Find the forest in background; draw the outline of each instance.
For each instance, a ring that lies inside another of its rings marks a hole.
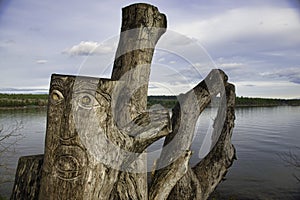
[[[48,94],[0,94],[0,107],[5,108],[11,108],[30,107],[42,107],[47,105],[48,101]]]
[[[42,107],[46,107],[48,102],[48,94],[0,94],[0,108],[11,108]],[[240,97],[236,97],[236,106],[239,107],[263,106],[300,106],[300,99],[282,99],[262,98]],[[166,108],[173,108],[177,100],[177,96],[148,96],[148,108],[156,104],[160,104]]]

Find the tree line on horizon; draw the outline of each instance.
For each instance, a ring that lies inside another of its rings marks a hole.
[[[32,106],[39,107],[46,106],[48,103],[48,94],[0,94],[0,107],[7,107],[11,108],[12,107],[28,107]]]
[[[34,106],[38,107],[47,106],[48,102],[48,94],[0,94],[0,107],[27,107]],[[236,107],[257,106],[284,106],[282,105],[299,106],[300,104],[300,99],[283,99],[261,98],[246,97],[240,96],[242,97],[236,97]],[[157,95],[152,96],[148,96],[148,108],[154,105],[159,104],[166,108],[173,108],[177,100],[177,96]]]

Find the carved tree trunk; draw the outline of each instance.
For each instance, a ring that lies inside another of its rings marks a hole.
[[[206,199],[222,179],[235,158],[235,151],[231,141],[231,136],[234,124],[234,106],[235,95],[234,86],[227,82],[227,75],[222,70],[212,70],[208,76],[194,88],[186,93],[179,96],[177,104],[173,109],[172,119],[170,119],[168,110],[147,110],[147,96],[151,62],[155,46],[157,42],[166,29],[166,16],[160,13],[156,7],[146,4],[134,4],[123,9],[121,35],[116,55],[111,79],[102,79],[87,77],[80,77],[65,75],[52,75],[50,84],[45,151],[44,156],[21,157],[19,161],[13,193],[11,199],[97,199],[103,200],[128,199],[144,200],[179,199]],[[210,153],[192,168],[188,165],[192,153],[190,149],[197,120],[202,111],[207,107],[213,97],[219,94],[221,98],[221,104],[215,122],[212,136],[213,144]],[[166,136],[163,150],[153,177],[148,187],[145,149],[154,142]]]
[[[135,4],[123,9],[121,31],[119,43],[115,58],[112,75],[111,79],[126,82],[127,90],[123,92],[120,101],[116,102],[115,113],[117,124],[121,128],[132,121],[136,117],[147,109],[147,102],[148,86],[151,64],[155,46],[160,37],[166,30],[166,16],[160,13],[156,7],[145,4]],[[131,167],[141,173],[120,172],[119,179],[114,191],[116,199],[148,199],[147,174],[147,157],[143,153],[139,159],[141,160]]]

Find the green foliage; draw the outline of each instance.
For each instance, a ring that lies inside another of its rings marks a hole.
[[[253,98],[245,97],[241,96],[243,97],[237,97],[236,100],[236,106],[281,106],[288,105],[293,106],[300,105],[300,99],[288,99],[290,100],[284,99],[278,99],[260,98]]]
[[[6,200],[6,198],[1,196],[0,194],[0,200]]]
[[[47,106],[48,94],[0,94],[0,107],[14,107],[35,106]],[[242,97],[236,97],[236,107],[249,106],[275,106],[288,105],[293,106],[300,105],[300,99],[288,99],[290,100],[282,99],[259,98]],[[177,101],[177,96],[148,96],[148,102],[147,104],[149,108],[154,105],[159,104],[166,108],[170,109],[174,107]]]
[[[239,97],[236,97],[236,106],[239,107],[245,107],[250,106],[248,107],[255,106],[282,106],[286,105],[291,106],[299,106],[300,104],[300,99],[281,99],[261,98]],[[148,107],[152,107],[151,106],[156,104],[160,104],[166,108],[170,108],[169,109],[174,107],[177,100],[177,96],[148,96]]]
[[[46,94],[0,94],[0,107],[15,107],[34,106],[46,106],[47,104],[48,95]]]
[[[177,101],[177,97],[175,96],[148,96],[148,101],[147,106],[150,107],[154,105],[159,104],[164,107],[170,109],[174,107]]]
[[[48,94],[4,94],[0,93],[0,99],[42,99],[47,100],[48,98]]]

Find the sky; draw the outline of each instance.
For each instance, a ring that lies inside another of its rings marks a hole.
[[[238,0],[167,0],[139,1],[152,4],[168,17],[168,32],[161,37],[154,55],[149,88],[149,94],[168,94],[175,95],[186,92],[203,79],[210,69],[217,68],[223,69],[229,77],[229,81],[236,85],[237,96],[283,98],[300,98],[300,2],[295,0],[254,0],[250,1]],[[128,0],[63,0],[45,0],[41,1],[33,0],[0,0],[0,92],[34,89],[44,91],[49,89],[51,73],[94,76],[99,77],[109,77],[120,30],[121,22],[121,9],[126,6],[138,2]]]

